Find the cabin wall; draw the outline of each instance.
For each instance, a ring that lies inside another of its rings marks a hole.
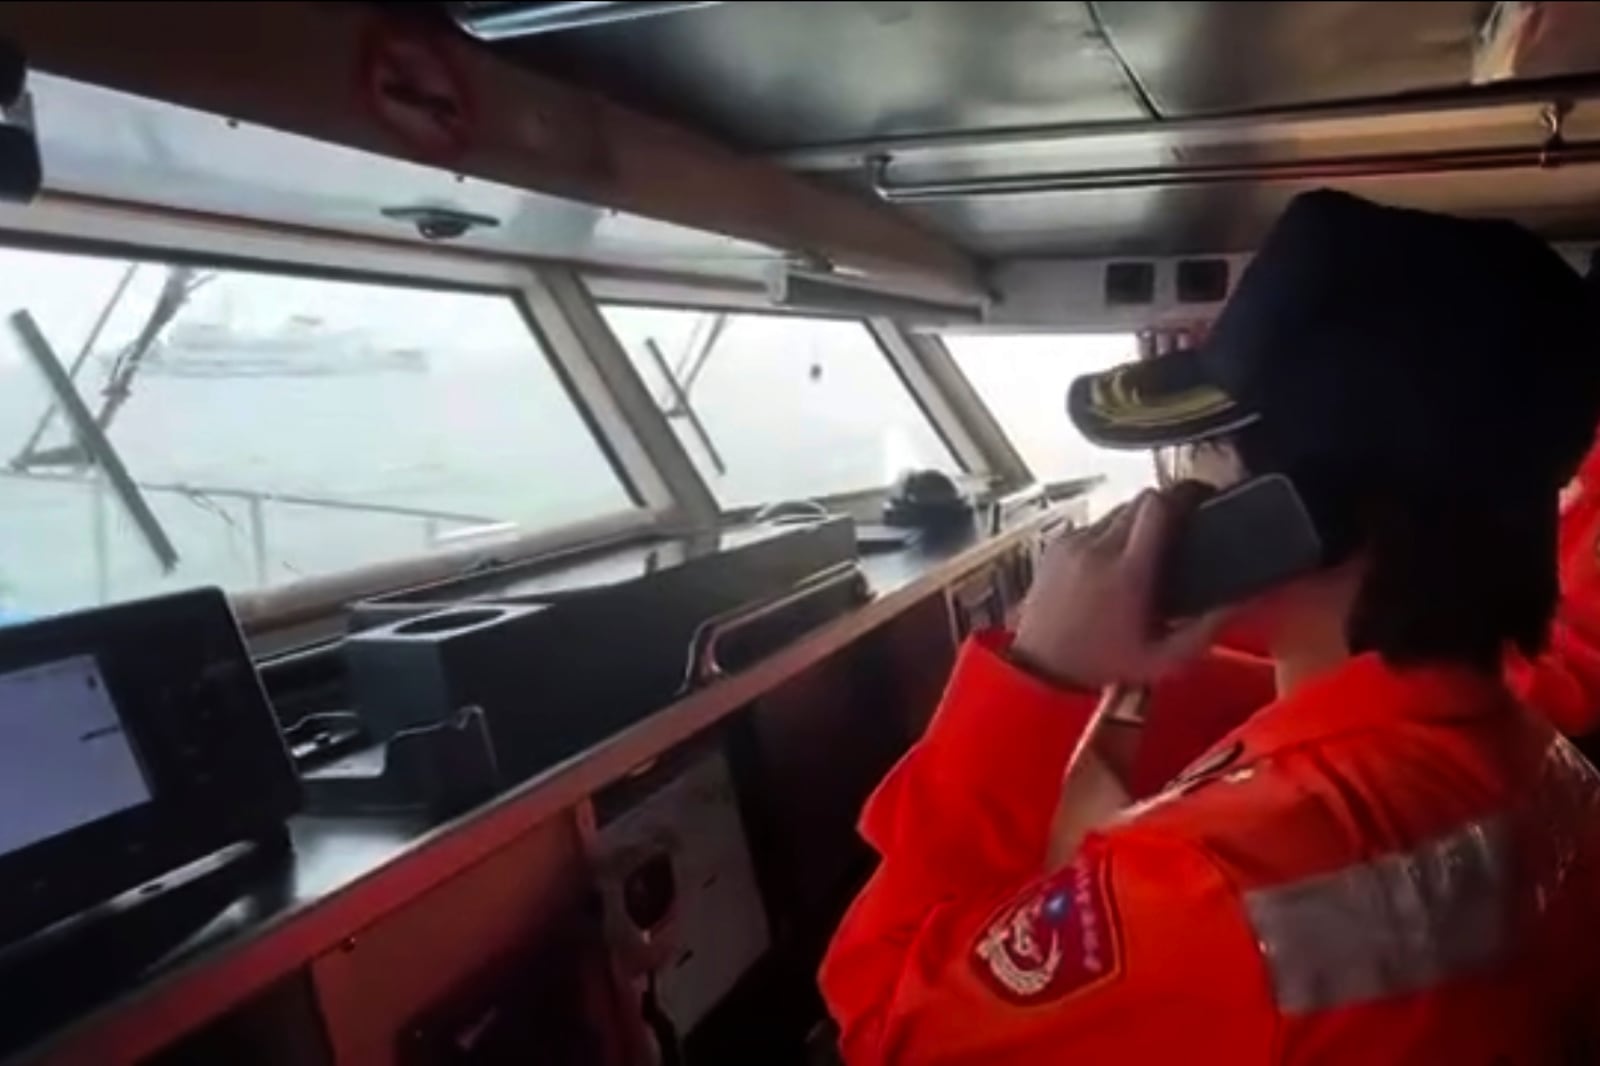
[[[558,1064],[607,1066],[620,1062],[607,1018],[584,1018],[582,1008],[595,1008],[594,995],[603,992],[603,945],[593,913],[585,914],[586,868],[580,837],[570,815],[538,825],[509,846],[350,936],[342,945],[316,959],[310,968],[336,1065],[395,1066],[426,1060],[426,1048],[449,1032],[467,1034],[494,1010],[497,983],[525,984],[527,1018],[514,1038],[553,1050],[547,1061]],[[551,1001],[532,993],[570,982],[568,1001]]]
[[[145,1066],[207,1066],[224,1062],[232,1066],[278,1066],[291,1063],[297,1066],[333,1066],[334,1061],[310,975],[302,970],[278,982],[252,1000],[145,1061]]]
[[[1246,253],[1219,253],[1177,257],[1082,258],[1014,258],[997,260],[989,276],[995,297],[982,326],[952,328],[946,332],[1003,332],[1122,333],[1155,329],[1191,327],[1210,320],[1221,310],[1224,301],[1186,298],[1179,292],[1179,275],[1185,264],[1222,262],[1228,265],[1229,293],[1253,257]],[[1108,291],[1108,271],[1133,266],[1149,268],[1154,282],[1148,299],[1129,300],[1112,298]],[[1588,242],[1556,242],[1554,246],[1577,269],[1587,273],[1596,246]]]

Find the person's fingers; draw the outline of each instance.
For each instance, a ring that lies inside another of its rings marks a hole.
[[[1228,614],[1228,610],[1220,609],[1183,623],[1158,638],[1153,649],[1153,660],[1160,673],[1199,656],[1212,645]]]
[[[1124,544],[1117,546],[1120,552],[1119,565],[1125,596],[1136,611],[1146,619],[1146,625],[1153,630],[1157,623],[1155,601],[1157,584],[1166,556],[1166,550],[1172,527],[1170,506],[1162,495],[1152,493],[1139,509],[1129,530]]]
[[[1093,542],[1095,534],[1090,526],[1078,526],[1061,531],[1054,535],[1046,546],[1044,554],[1045,558],[1064,558],[1085,548]]]
[[[1192,479],[1183,479],[1177,481],[1164,491],[1163,495],[1169,505],[1170,512],[1180,520],[1208,499],[1216,494],[1216,488],[1205,482]]]
[[[1129,504],[1123,503],[1114,507],[1089,524],[1081,528],[1084,539],[1091,540],[1096,540],[1112,526],[1128,508]]]
[[[1092,546],[1114,552],[1120,551],[1136,521],[1141,510],[1148,506],[1154,494],[1145,490],[1131,501],[1119,506],[1104,519],[1104,524],[1092,538]]]
[[[1153,572],[1165,549],[1172,525],[1172,507],[1164,494],[1146,493],[1140,500],[1127,534],[1123,555],[1139,569]]]

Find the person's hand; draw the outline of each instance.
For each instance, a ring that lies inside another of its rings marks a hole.
[[[1220,620],[1220,613],[1169,628],[1156,617],[1153,604],[1159,568],[1177,520],[1194,503],[1190,487],[1179,486],[1165,493],[1148,491],[1090,526],[1068,532],[1047,547],[1022,612],[1010,654],[1019,665],[1054,682],[1093,690],[1112,683],[1148,684],[1206,648]]]

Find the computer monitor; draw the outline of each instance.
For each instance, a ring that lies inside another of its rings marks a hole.
[[[235,843],[281,836],[284,822],[300,803],[300,783],[228,602],[220,589],[199,590],[0,627],[0,945],[8,944]]]

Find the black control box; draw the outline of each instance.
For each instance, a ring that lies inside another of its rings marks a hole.
[[[485,575],[474,575],[470,589],[440,587],[380,605],[392,620],[350,635],[343,647],[356,703],[367,729],[379,739],[447,720],[467,706],[482,708],[499,767],[508,782],[523,779],[663,708],[698,682],[696,650],[707,625],[738,611],[782,601],[818,577],[855,561],[854,525],[840,518],[802,527],[766,530],[712,553],[687,557],[678,563],[583,585],[506,591],[483,586]],[[472,595],[449,602],[451,592]]]

